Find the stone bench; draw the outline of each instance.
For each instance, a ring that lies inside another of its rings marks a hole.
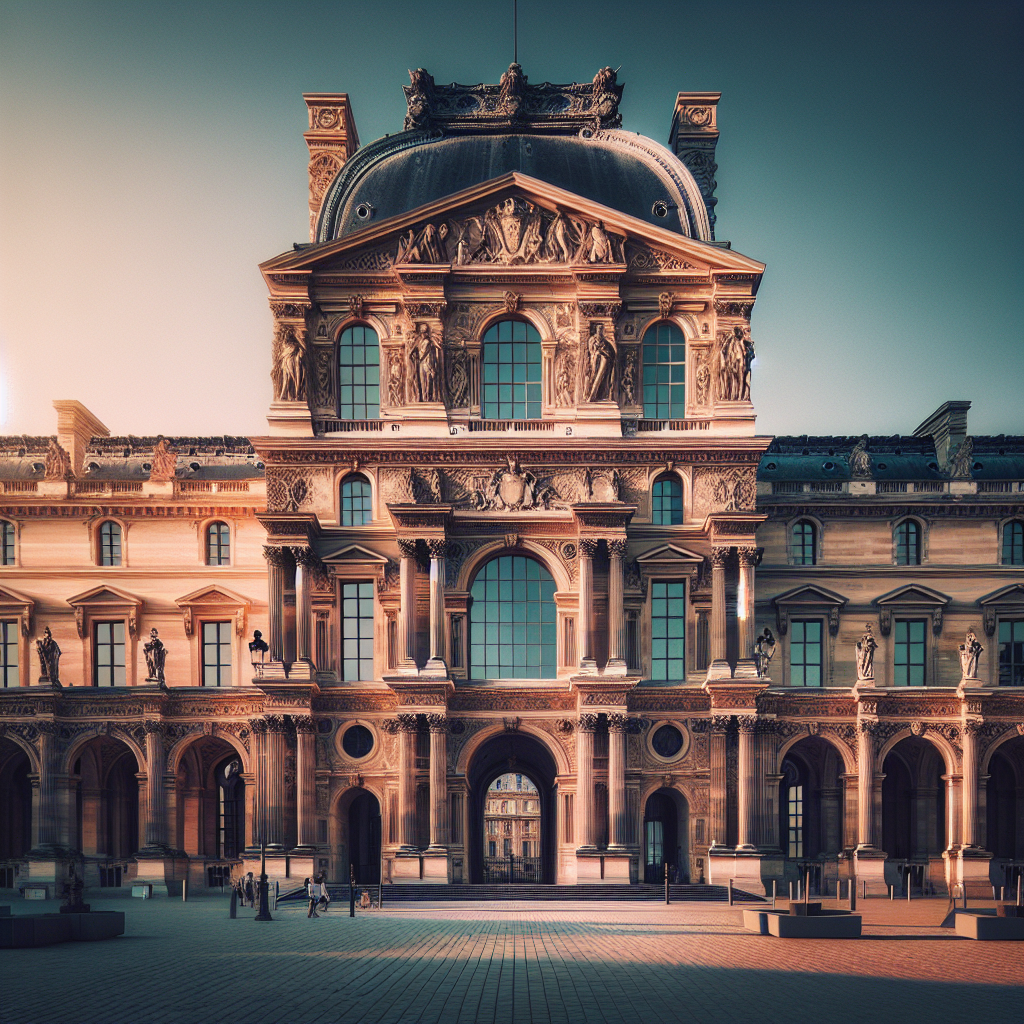
[[[791,914],[787,910],[773,909],[742,910],[744,928],[757,934],[788,938],[857,938],[861,936],[862,916],[843,910],[831,910],[819,909],[816,914]]]
[[[0,916],[0,948],[16,948],[35,947],[74,941],[96,941],[113,938],[123,934],[125,930],[125,914],[119,911],[99,911],[90,913],[39,914]]]

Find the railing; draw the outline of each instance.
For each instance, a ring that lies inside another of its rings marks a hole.
[[[1004,481],[978,481],[977,488],[978,493],[1011,493],[1015,490],[1024,490],[1024,482]]]
[[[946,484],[942,481],[926,481],[922,482],[914,482],[913,487],[914,493],[944,493],[946,490]]]
[[[332,418],[314,420],[314,433],[370,432],[380,432],[384,430],[385,420],[355,420]]]
[[[484,420],[469,420],[468,425],[469,432],[553,432],[556,424],[552,421],[529,419],[518,420],[486,419]]]
[[[10,494],[23,493],[36,493],[38,490],[38,482],[25,480],[9,480],[7,481],[0,481],[0,493]]]
[[[637,432],[686,431],[708,430],[711,426],[711,420],[705,419],[650,419],[640,418],[635,421]]]
[[[250,489],[250,482],[246,480],[240,481],[216,481],[182,480],[175,483],[176,492],[183,495],[192,494],[221,493],[248,493]]]
[[[843,482],[838,481],[834,482],[811,482],[809,486],[809,491],[820,493],[842,493],[845,489]]]
[[[804,487],[803,482],[781,481],[776,481],[772,483],[772,494],[794,494],[803,493]]]
[[[511,855],[500,857],[484,857],[483,880],[485,884],[511,884],[538,883],[542,882],[542,861],[540,857],[519,857]]]
[[[905,481],[879,481],[876,485],[876,494],[895,493],[906,493],[908,490],[908,483]]]
[[[97,494],[131,494],[142,493],[143,487],[143,481],[105,480],[83,480],[73,482],[72,487],[75,495]]]

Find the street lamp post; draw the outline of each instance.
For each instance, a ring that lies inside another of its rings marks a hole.
[[[273,919],[269,912],[269,889],[266,872],[266,845],[265,840],[261,840],[261,871],[259,881],[259,895],[260,903],[259,910],[255,919],[257,921],[272,921]]]

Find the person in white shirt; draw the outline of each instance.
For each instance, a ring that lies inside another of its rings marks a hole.
[[[309,878],[305,878],[308,901],[308,909],[307,918],[319,917],[316,911],[316,907],[319,896],[318,889],[318,884]]]

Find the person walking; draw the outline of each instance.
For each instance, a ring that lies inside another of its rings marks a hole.
[[[253,872],[249,871],[245,877],[244,882],[243,895],[244,893],[243,904],[247,901],[250,906],[255,906],[255,889]]]
[[[320,917],[316,911],[316,907],[319,896],[318,891],[318,885],[307,876],[305,883],[308,900],[308,907],[307,918]]]
[[[331,899],[326,879],[326,874],[322,872],[317,878],[318,888],[318,901],[317,905],[318,909],[326,913],[329,908],[329,904]]]

